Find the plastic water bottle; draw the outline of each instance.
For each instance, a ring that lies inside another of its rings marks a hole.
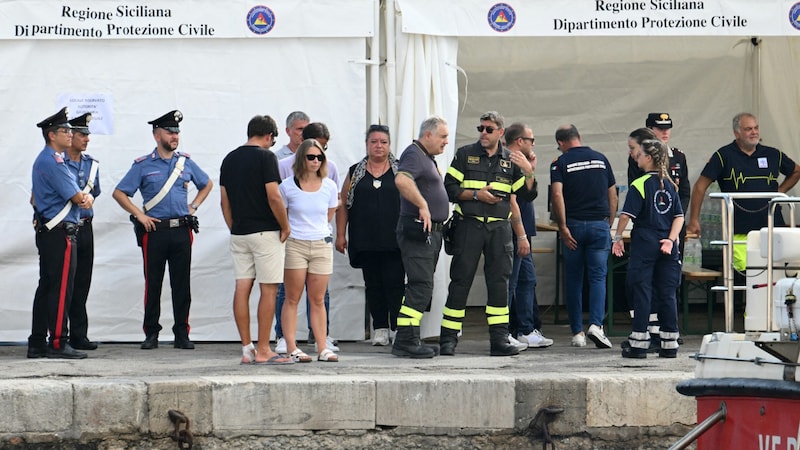
[[[683,265],[686,269],[693,270],[698,270],[701,268],[702,258],[702,245],[699,239],[693,238],[688,240],[685,246],[685,253],[683,261]]]

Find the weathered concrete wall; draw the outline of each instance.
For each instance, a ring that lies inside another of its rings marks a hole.
[[[549,425],[549,431],[569,448],[645,448],[649,441],[656,449],[684,434],[696,421],[695,400],[676,393],[675,385],[691,374],[659,373],[490,375],[484,374],[455,374],[291,376],[283,375],[127,380],[123,379],[27,380],[0,380],[0,428],[0,447],[20,443],[93,448],[135,448],[146,440],[150,448],[175,448],[168,436],[174,430],[166,411],[177,408],[189,417],[197,442],[205,441],[207,448],[244,448],[226,446],[264,438],[263,444],[285,442],[295,448],[318,448],[320,441],[329,441],[336,448],[357,448],[359,440],[373,448],[390,448],[407,443],[439,439],[437,447],[460,444],[468,447],[499,448],[516,440],[540,443],[539,435],[527,429],[540,408],[552,406],[564,409]]]

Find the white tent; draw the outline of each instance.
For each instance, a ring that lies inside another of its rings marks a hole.
[[[30,332],[31,305],[38,278],[38,263],[31,222],[30,195],[32,162],[43,146],[41,134],[34,124],[67,103],[74,115],[85,109],[96,111],[88,152],[101,161],[100,182],[103,193],[95,203],[95,270],[88,304],[91,339],[133,341],[142,339],[143,291],[142,258],[126,214],[111,197],[112,190],[136,157],[150,152],[155,147],[148,121],[176,108],[183,112],[180,150],[187,151],[217,185],[198,213],[202,230],[194,240],[192,272],[193,302],[191,312],[192,337],[197,340],[238,340],[231,307],[234,280],[228,247],[228,232],[219,209],[219,167],[223,156],[246,140],[246,124],[254,114],[271,114],[282,129],[278,145],[285,143],[284,118],[293,110],[304,110],[313,120],[325,122],[332,132],[329,154],[343,172],[364,153],[363,135],[367,116],[367,42],[376,35],[377,2],[371,0],[325,1],[272,0],[266,10],[244,1],[180,0],[156,4],[136,1],[124,3],[103,0],[63,2],[0,0],[0,87],[0,120],[8,131],[0,136],[3,156],[0,229],[5,237],[0,243],[0,275],[4,289],[0,318],[0,341],[23,341]],[[363,339],[363,292],[360,272],[350,269],[344,257],[336,256],[336,274],[331,283],[331,334],[346,339]],[[161,322],[167,335],[172,323],[169,284],[165,279]],[[87,33],[97,37],[73,37],[74,33]],[[257,297],[251,303],[254,314]]]
[[[556,126],[571,122],[579,128],[586,144],[605,153],[611,161],[623,196],[627,188],[627,136],[630,131],[643,126],[647,112],[669,112],[675,123],[670,143],[686,152],[692,184],[712,151],[733,140],[730,121],[737,112],[750,111],[759,116],[763,143],[780,148],[800,163],[800,150],[796,146],[800,133],[794,125],[800,119],[798,87],[798,8],[795,2],[778,0],[754,2],[745,0],[616,2],[583,0],[508,2],[486,0],[396,0],[387,7],[387,28],[393,26],[396,43],[388,43],[396,57],[397,91],[389,84],[387,105],[397,104],[396,125],[400,138],[432,111],[444,115],[451,123],[451,144],[438,163],[447,168],[454,149],[478,139],[474,128],[482,111],[499,110],[508,123],[519,121],[529,124],[535,132],[540,194],[535,203],[538,219],[547,221],[548,165],[558,155],[553,136]],[[536,255],[539,303],[551,304],[555,287],[552,255]],[[437,292],[434,309],[440,311],[446,295],[447,273],[437,270]],[[484,280],[478,275],[473,286],[469,302],[485,304]],[[541,233],[534,246],[553,247],[555,238],[552,233]],[[423,327],[427,334],[438,332],[435,314]]]

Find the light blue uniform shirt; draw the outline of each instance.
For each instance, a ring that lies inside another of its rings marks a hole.
[[[67,166],[66,159],[63,154],[46,145],[35,160],[32,171],[32,190],[35,206],[45,221],[49,221],[57,215],[76,193],[80,193],[76,178]],[[70,203],[72,206],[69,212],[62,221],[76,224],[79,220],[79,208],[75,203]]]
[[[190,159],[188,154],[176,151],[170,159],[162,159],[155,148],[151,153],[136,159],[128,172],[116,187],[131,198],[139,189],[145,203],[157,195],[164,185],[171,174],[180,156],[186,156],[183,170],[167,194],[152,210],[146,211],[147,215],[160,219],[166,219],[182,217],[188,215],[188,186],[190,181],[201,191],[209,182],[209,176]]]
[[[82,190],[86,187],[91,170],[92,162],[96,160],[89,155],[82,153],[79,161],[74,161],[70,159],[68,154],[65,154],[65,160],[70,170],[77,178],[78,187]],[[99,168],[95,177],[93,189],[90,193],[96,199],[101,193],[99,178]],[[79,209],[81,219],[93,217],[93,208],[88,209]]]

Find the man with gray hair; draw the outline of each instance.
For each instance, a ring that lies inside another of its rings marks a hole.
[[[290,141],[274,153],[280,161],[281,160],[294,154],[297,149],[303,140],[302,133],[304,128],[309,124],[310,120],[309,116],[305,113],[301,111],[294,111],[287,116],[286,121],[286,126],[285,130]]]
[[[718,184],[721,192],[788,192],[800,179],[800,167],[786,154],[775,148],[761,145],[758,121],[754,115],[745,112],[737,114],[733,119],[732,124],[735,140],[729,144],[718,149],[708,160],[692,190],[689,221],[687,227],[687,233],[700,235],[701,230],[699,216],[702,203],[708,188],[715,180]],[[740,199],[735,201],[733,228],[734,236],[727,238],[735,241],[744,241],[748,232],[767,226],[768,212],[768,198],[760,199]],[[734,249],[734,265],[737,270],[744,271],[746,264],[746,244],[735,244]],[[784,226],[784,220],[778,208],[775,218],[775,226]],[[781,173],[785,176],[783,182],[778,185],[778,178]]]
[[[395,184],[400,194],[400,215],[397,227],[397,239],[407,277],[405,296],[397,318],[397,332],[391,353],[399,357],[430,358],[435,355],[436,350],[421,343],[419,325],[424,312],[429,306],[432,298],[434,273],[442,243],[442,227],[449,214],[448,198],[434,156],[442,154],[448,142],[449,133],[447,123],[443,118],[434,116],[422,121],[418,139],[405,149],[400,158]]]
[[[441,355],[454,355],[458,336],[465,316],[467,299],[481,255],[483,255],[487,294],[486,314],[490,333],[490,355],[495,356],[508,356],[518,354],[520,349],[509,340],[508,283],[513,261],[512,231],[509,219],[511,210],[510,197],[515,193],[520,201],[532,201],[535,197],[533,168],[527,158],[520,152],[511,152],[500,142],[505,130],[503,117],[495,111],[489,111],[480,117],[478,142],[459,148],[446,174],[444,184],[450,201],[456,204],[454,211],[455,230],[452,241],[451,281],[441,326],[440,351]]]

